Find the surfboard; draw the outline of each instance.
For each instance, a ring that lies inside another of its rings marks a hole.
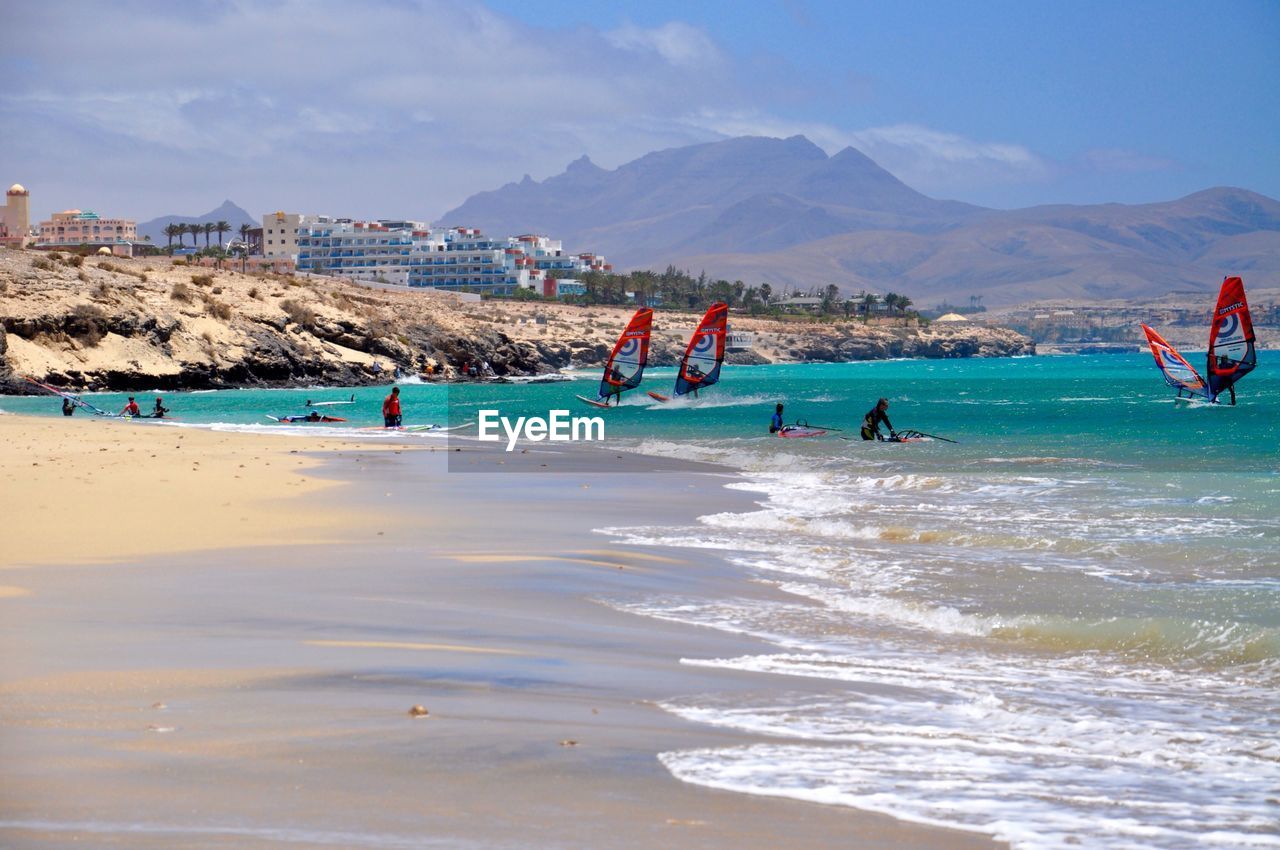
[[[776,436],[784,438],[798,438],[817,437],[825,435],[829,432],[824,429],[798,425],[784,425],[783,428],[776,432]]]
[[[599,408],[607,409],[612,406],[603,401],[590,399],[581,395],[575,395],[576,398],[589,405]]]
[[[342,417],[325,416],[321,416],[317,419],[312,419],[309,415],[301,414],[282,417],[278,417],[266,415],[267,418],[279,423],[286,424],[309,423],[315,422],[326,423],[348,421]]]
[[[669,401],[669,397],[665,396],[653,391],[648,391],[647,394],[648,396],[658,402],[665,403]]]

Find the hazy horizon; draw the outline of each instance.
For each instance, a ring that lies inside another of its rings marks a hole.
[[[756,6],[654,2],[620,8],[605,3],[421,0],[351,4],[286,0],[277,3],[205,2],[178,7],[134,0],[109,6],[57,1],[7,3],[0,12],[6,88],[0,98],[0,181],[31,188],[34,220],[73,206],[143,221],[163,215],[198,215],[230,199],[256,217],[274,209],[367,217],[436,218],[471,195],[529,176],[543,181],[584,153],[607,170],[655,150],[744,135],[805,136],[831,154],[850,144],[922,193],[1002,209],[1042,204],[1164,201],[1216,186],[1232,186],[1280,197],[1280,98],[1272,82],[1280,77],[1280,6],[1244,1],[1219,9],[1195,2],[1082,3],[1066,8],[999,2],[971,10],[938,1],[897,10],[865,2],[829,3],[794,0]]]

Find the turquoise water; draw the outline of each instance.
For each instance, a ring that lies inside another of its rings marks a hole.
[[[727,367],[723,382],[698,400],[659,405],[638,393],[604,416],[609,444],[641,453],[722,462],[741,471],[736,484],[757,502],[751,510],[721,513],[715,504],[679,527],[638,525],[597,530],[622,544],[716,549],[741,570],[742,581],[776,587],[780,598],[627,597],[601,601],[639,615],[759,636],[772,650],[738,658],[686,658],[683,663],[743,670],[759,678],[754,690],[682,696],[663,707],[692,721],[760,733],[771,744],[664,753],[663,763],[684,781],[748,793],[782,795],[885,812],[909,820],[958,826],[999,836],[1022,848],[1279,847],[1276,789],[1280,784],[1280,355],[1263,351],[1257,371],[1241,382],[1237,407],[1173,401],[1147,355]],[[345,399],[351,390],[323,389],[166,394],[179,423],[289,434],[305,429],[337,433],[378,425],[385,387],[354,390],[358,404],[330,409],[351,419],[345,426],[271,425],[262,415],[303,412],[305,399]],[[595,372],[571,383],[403,387],[405,423],[472,423],[484,407],[514,418],[562,408],[596,416],[572,395],[595,396]],[[890,397],[893,423],[960,441],[880,444],[852,440],[861,417],[881,395]],[[786,402],[788,418],[848,429],[822,438],[786,441],[766,435],[775,402]],[[0,411],[57,414],[57,400],[2,398]],[[652,369],[644,388],[668,393],[673,372]],[[119,410],[123,394],[90,397],[98,406]]]

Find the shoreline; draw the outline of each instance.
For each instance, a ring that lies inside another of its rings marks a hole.
[[[293,512],[352,511],[379,522],[342,528],[329,545],[301,545],[285,560],[277,548],[223,549],[130,559],[122,566],[12,568],[28,595],[1,599],[5,655],[0,686],[0,731],[12,765],[0,810],[0,833],[40,847],[124,837],[135,847],[188,846],[419,846],[429,841],[480,846],[594,846],[819,847],[856,840],[864,847],[996,847],[982,835],[910,824],[861,810],[706,789],[673,778],[656,758],[659,752],[765,739],[683,721],[655,705],[680,694],[759,687],[756,677],[681,665],[680,657],[714,657],[761,650],[759,641],[622,613],[600,602],[674,592],[703,596],[776,596],[775,590],[751,584],[715,553],[617,546],[590,532],[602,526],[669,521],[751,502],[722,486],[730,470],[657,472],[650,458],[635,465],[635,474],[596,475],[588,452],[466,453],[478,469],[503,460],[501,474],[448,472],[445,452],[374,452],[346,445],[307,469],[307,478],[346,484],[303,490],[285,502]],[[427,718],[407,717],[413,704],[427,706]],[[788,691],[821,686],[788,679]]]

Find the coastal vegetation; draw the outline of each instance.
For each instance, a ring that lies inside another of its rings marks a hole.
[[[579,277],[585,289],[583,294],[563,297],[565,302],[588,305],[623,305],[631,303],[644,304],[658,308],[701,312],[714,302],[725,302],[732,309],[754,316],[781,317],[790,314],[869,319],[877,314],[877,306],[882,305],[879,315],[918,319],[918,314],[910,309],[914,302],[907,296],[892,292],[881,295],[864,291],[854,295],[846,295],[834,284],[802,290],[789,287],[775,287],[769,283],[748,284],[741,280],[710,279],[705,272],[695,275],[669,264],[663,272],[644,270],[621,273],[590,271]],[[531,290],[520,290],[512,297],[523,300],[540,300],[541,296]]]

